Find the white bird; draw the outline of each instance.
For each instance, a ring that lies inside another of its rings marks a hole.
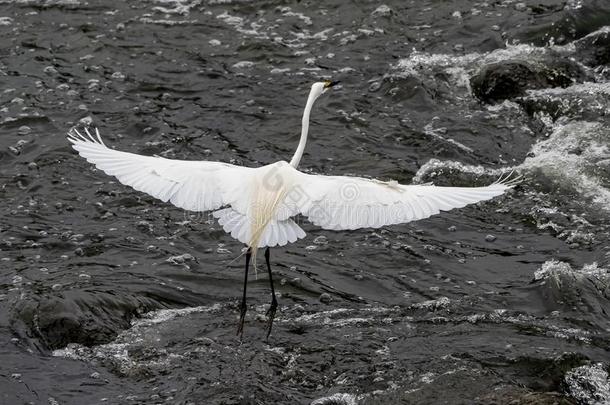
[[[431,185],[405,185],[395,182],[345,176],[328,176],[303,173],[297,169],[305,148],[308,134],[310,112],[315,101],[337,82],[325,81],[312,84],[303,114],[301,137],[296,151],[290,162],[281,161],[257,168],[245,167],[220,162],[175,160],[154,156],[144,156],[107,148],[96,129],[95,138],[86,127],[85,136],[73,128],[67,135],[75,150],[88,161],[107,174],[114,176],[123,184],[189,211],[211,211],[227,233],[247,246],[246,261],[239,327],[237,332],[241,337],[246,311],[246,288],[251,257],[256,255],[257,248],[264,248],[272,295],[272,301],[268,313],[267,339],[270,334],[277,306],[269,259],[269,248],[294,242],[307,235],[291,217],[302,215],[314,224],[328,230],[352,230],[362,228],[377,228],[388,225],[405,223],[429,217],[438,213],[489,199],[500,195],[517,184],[518,180],[505,178],[485,187],[438,187]]]

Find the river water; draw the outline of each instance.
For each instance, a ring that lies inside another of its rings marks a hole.
[[[148,1],[0,0],[0,404],[422,404],[439,403],[610,404],[610,106],[610,5],[606,0],[468,1],[328,1],[152,0]],[[94,123],[108,144],[122,150],[171,158],[216,160],[254,166],[290,158],[298,142],[301,114],[311,82],[329,78],[342,83],[316,102],[302,169],[314,173],[355,175],[441,185],[485,185],[512,169],[524,177],[522,184],[502,197],[413,223],[374,230],[332,233],[304,224],[308,238],[271,252],[280,306],[271,338],[265,342],[265,313],[270,301],[267,276],[260,268],[249,284],[249,309],[242,343],[235,337],[242,277],[242,248],[207,214],[187,213],[124,186],[94,168],[71,149],[64,135],[74,124]]]

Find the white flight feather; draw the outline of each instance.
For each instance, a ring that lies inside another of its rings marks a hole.
[[[213,211],[223,229],[233,237],[253,248],[254,256],[258,247],[282,246],[304,237],[306,233],[290,218],[300,214],[316,225],[331,230],[373,228],[419,220],[438,213],[492,198],[515,186],[521,179],[510,174],[485,187],[438,187],[431,185],[404,185],[394,181],[383,181],[347,176],[330,176],[306,174],[296,169],[302,157],[307,137],[309,116],[314,102],[328,87],[323,83],[314,83],[303,116],[303,128],[298,148],[290,163],[280,162],[257,168],[242,167],[220,162],[175,160],[117,151],[106,146],[96,128],[94,137],[86,127],[83,135],[76,128],[69,131],[68,138],[79,154],[107,174],[115,176],[120,182],[184,209],[194,211]]]

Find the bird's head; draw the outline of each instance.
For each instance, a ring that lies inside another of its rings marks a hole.
[[[318,97],[332,87],[339,83],[338,81],[334,81],[326,80],[322,82],[317,82],[312,85],[312,92],[315,96],[316,98]]]

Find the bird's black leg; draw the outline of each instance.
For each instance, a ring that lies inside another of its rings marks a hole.
[[[238,329],[236,334],[240,336],[240,340],[243,335],[243,330],[246,312],[247,312],[246,297],[247,284],[248,276],[249,263],[251,258],[251,248],[248,248],[246,255],[246,263],[245,268],[243,290],[243,294],[240,311],[240,319]]]
[[[270,264],[270,250],[267,246],[265,253],[265,257],[268,271],[271,290],[272,295],[272,299],[270,307],[267,312],[268,320],[267,341],[271,332],[276,311],[278,306],[276,297],[274,289],[272,274]]]

